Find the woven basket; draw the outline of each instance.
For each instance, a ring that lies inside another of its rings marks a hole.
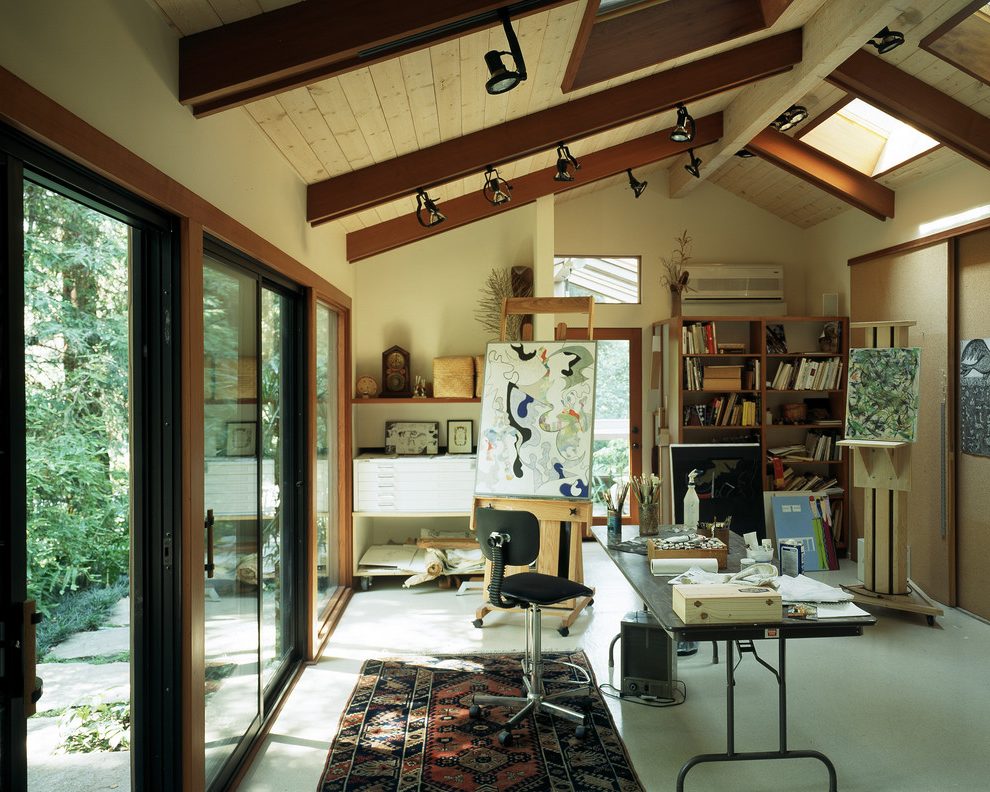
[[[474,359],[470,356],[446,357],[434,358],[433,365],[433,394],[435,398],[472,398],[474,391]]]
[[[475,398],[481,398],[484,386],[484,355],[476,355],[474,359],[475,391]]]

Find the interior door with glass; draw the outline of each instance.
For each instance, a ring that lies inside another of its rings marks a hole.
[[[600,493],[617,482],[627,482],[642,471],[642,433],[640,427],[642,408],[642,366],[641,362],[642,332],[639,328],[595,328],[594,335],[597,345],[593,453],[593,471],[594,491],[593,515],[595,524],[604,523],[606,510]],[[638,517],[638,506],[630,493],[623,504],[623,518],[634,522]],[[568,337],[586,337],[586,331],[581,328],[568,328]]]
[[[203,274],[205,399],[204,418],[206,535],[205,592],[205,763],[207,784],[216,788],[223,786],[259,729],[269,701],[276,695],[292,661],[299,656],[296,606],[301,575],[291,573],[301,557],[298,496],[301,466],[297,452],[299,387],[293,385],[298,369],[297,298],[265,282],[258,273],[241,265],[234,253],[218,245],[207,245]]]

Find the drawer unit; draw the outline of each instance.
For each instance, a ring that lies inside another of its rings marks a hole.
[[[476,459],[472,456],[397,457],[378,455],[363,455],[354,459],[354,511],[383,513],[394,512],[470,512],[473,503]]]

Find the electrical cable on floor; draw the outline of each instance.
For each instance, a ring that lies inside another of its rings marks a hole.
[[[613,685],[606,683],[599,684],[598,689],[603,696],[644,706],[656,708],[666,708],[682,705],[686,700],[687,696],[685,683],[681,680],[674,680],[674,684],[680,686],[680,697],[671,699],[651,696],[641,696],[621,695],[621,691]]]

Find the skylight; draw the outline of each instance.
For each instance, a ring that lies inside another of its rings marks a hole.
[[[640,302],[639,289],[639,257],[554,257],[554,296],[593,296],[595,303],[636,303]]]
[[[937,141],[859,99],[853,99],[830,117],[805,133],[800,140],[869,176],[885,173],[939,145]]]

